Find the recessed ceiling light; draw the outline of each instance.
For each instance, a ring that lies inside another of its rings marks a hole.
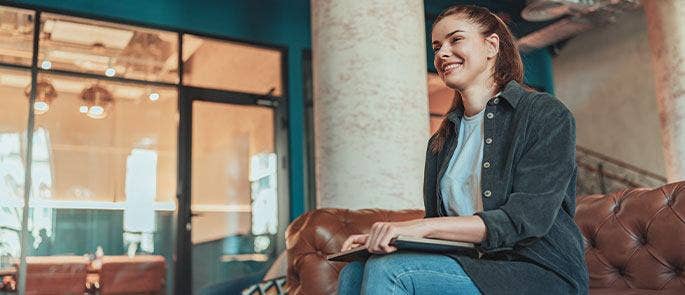
[[[34,104],[34,112],[37,114],[42,114],[46,113],[49,109],[49,105],[47,102],[43,101],[36,101]]]
[[[157,101],[160,97],[159,93],[154,92],[149,95],[149,99],[152,101]]]
[[[107,68],[105,72],[105,75],[109,77],[112,77],[116,75],[116,70],[113,68]]]
[[[47,70],[51,69],[52,65],[52,63],[48,60],[44,60],[41,64],[41,68],[45,70]]]

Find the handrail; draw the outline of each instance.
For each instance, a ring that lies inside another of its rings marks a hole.
[[[638,167],[616,159],[607,156],[578,145],[576,145],[577,150],[606,162],[608,162],[625,169],[630,170],[639,174],[650,177],[654,178],[660,181],[667,182],[667,178],[663,176],[643,169]]]

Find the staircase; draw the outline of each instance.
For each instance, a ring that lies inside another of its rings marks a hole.
[[[577,195],[604,194],[629,188],[638,187],[658,187],[664,185],[667,181],[666,177],[650,172],[640,168],[606,156],[581,146],[577,146],[576,153],[576,158],[578,169],[577,188],[576,186]]]

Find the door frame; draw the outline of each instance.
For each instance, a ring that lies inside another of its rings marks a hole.
[[[192,190],[192,142],[193,102],[199,101],[238,105],[258,106],[274,109],[274,140],[277,164],[278,227],[277,242],[275,246],[276,253],[280,253],[285,250],[284,234],[289,220],[289,208],[288,141],[288,129],[287,95],[279,98],[268,94],[260,95],[187,86],[179,85],[179,92],[178,108],[179,112],[178,135],[178,164],[177,195],[176,238],[174,290],[176,294],[192,294],[192,242],[191,238],[192,226],[191,194]],[[283,62],[287,61],[287,55],[283,53]],[[284,89],[288,79],[283,79]]]

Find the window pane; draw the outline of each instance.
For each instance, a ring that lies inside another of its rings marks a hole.
[[[30,228],[31,242],[29,269],[31,261],[56,264],[54,272],[61,271],[78,256],[91,255],[87,265],[96,271],[112,266],[112,261],[122,261],[133,265],[133,269],[150,269],[136,276],[147,276],[148,280],[156,281],[170,275],[162,266],[169,268],[172,262],[174,213],[176,206],[177,93],[175,87],[157,87],[127,83],[117,83],[101,80],[76,78],[60,75],[40,74],[36,102],[44,102],[46,106],[42,112],[36,114],[33,148]],[[122,287],[127,284],[113,284],[113,280],[128,280],[123,276],[136,275],[134,270],[113,271],[115,277],[99,276],[101,286]],[[31,285],[30,270],[27,279],[27,288],[37,287],[41,284]],[[48,259],[36,256],[53,256]],[[41,91],[49,87],[53,91]],[[127,258],[131,255],[141,258]]]
[[[268,261],[275,256],[275,238],[277,231],[277,220],[276,159],[274,137],[274,111],[270,108],[195,101],[193,105],[192,172],[192,212],[197,215],[192,219],[193,267],[193,290],[199,290],[208,285],[225,281],[239,273],[255,272],[267,266]]]
[[[22,218],[26,164],[26,128],[28,120],[28,98],[24,92],[27,86],[30,86],[30,72],[0,68],[0,271],[11,272],[15,270],[14,263],[18,261],[21,252],[20,243],[20,238]]]
[[[281,57],[281,52],[277,50],[258,47],[232,42],[217,40],[189,35],[184,35],[183,39],[184,71],[184,84],[194,86],[264,95],[270,93],[274,96],[282,96]]]
[[[176,33],[104,22],[46,13],[41,18],[41,27],[39,57],[39,67],[46,69],[57,69],[144,80],[178,83],[177,64],[178,45]]]
[[[32,11],[0,6],[0,61],[6,63],[13,64],[30,65],[32,57],[34,22],[34,12]]]

